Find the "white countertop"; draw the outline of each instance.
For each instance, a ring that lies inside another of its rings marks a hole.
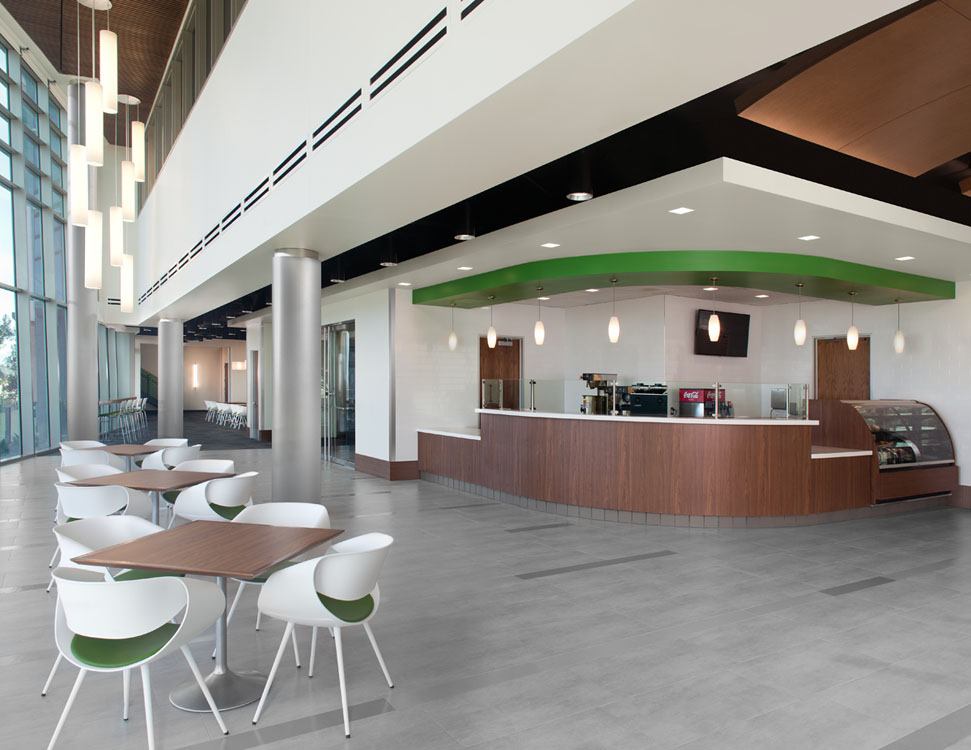
[[[814,426],[820,423],[816,420],[729,418],[715,419],[711,418],[671,417],[624,416],[585,414],[572,414],[530,411],[485,409],[476,409],[476,413],[493,415],[556,419],[607,421],[713,425],[758,425],[781,426]]]
[[[427,429],[417,429],[417,432],[422,433],[473,440],[481,440],[481,433],[479,429],[475,428],[457,428]]]
[[[820,459],[843,458],[863,456],[872,456],[873,450],[867,450],[843,448],[828,446],[811,445],[811,459]]]

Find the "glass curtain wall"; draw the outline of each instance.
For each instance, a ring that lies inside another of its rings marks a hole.
[[[16,48],[0,38],[0,461],[48,450],[66,437],[66,328],[65,221],[66,199],[66,115],[61,105],[34,71],[17,55]]]

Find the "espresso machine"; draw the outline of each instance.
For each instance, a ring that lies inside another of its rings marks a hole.
[[[602,373],[582,373],[580,379],[586,382],[587,388],[595,392],[583,396],[580,410],[580,414],[612,414],[619,406],[614,407],[615,401],[620,396],[619,390],[624,389],[616,384],[618,374]]]

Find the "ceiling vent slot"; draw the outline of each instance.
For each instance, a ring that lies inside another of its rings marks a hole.
[[[107,305],[112,306],[120,306],[120,298],[113,298],[109,297],[108,299],[107,297]]]
[[[463,6],[460,13],[461,19],[464,20],[485,1],[483,0],[463,0]]]
[[[371,90],[368,98],[373,100],[411,66],[432,49],[447,34],[446,15],[446,10],[444,7],[432,20],[393,57],[370,78]],[[412,50],[420,44],[422,45],[411,55]]]
[[[251,208],[262,198],[269,192],[269,178],[265,178],[257,187],[248,194],[244,200],[244,211],[247,211]]]
[[[200,240],[192,249],[189,254],[190,259],[194,258],[203,248],[203,242]]]
[[[313,144],[313,151],[318,148],[342,127],[355,115],[362,110],[361,100],[362,90],[358,89],[349,99],[314,131],[312,138],[316,139]],[[357,103],[346,116],[342,116],[346,110],[356,103]],[[338,118],[342,118],[332,127],[331,126]],[[326,131],[322,136],[318,137],[325,129]]]
[[[204,246],[207,246],[217,238],[219,234],[220,225],[217,223],[206,235],[204,241]]]
[[[275,186],[288,176],[298,165],[306,159],[307,155],[306,149],[307,141],[305,140],[284,159],[273,171],[273,185]]]
[[[233,208],[221,221],[222,231],[224,231],[241,216],[241,203],[237,203]]]

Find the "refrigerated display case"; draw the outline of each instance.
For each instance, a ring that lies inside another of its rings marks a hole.
[[[931,407],[921,402],[898,400],[882,400],[878,401],[848,401],[866,422],[874,441],[880,471],[954,464],[954,453],[949,434],[941,419]]]

